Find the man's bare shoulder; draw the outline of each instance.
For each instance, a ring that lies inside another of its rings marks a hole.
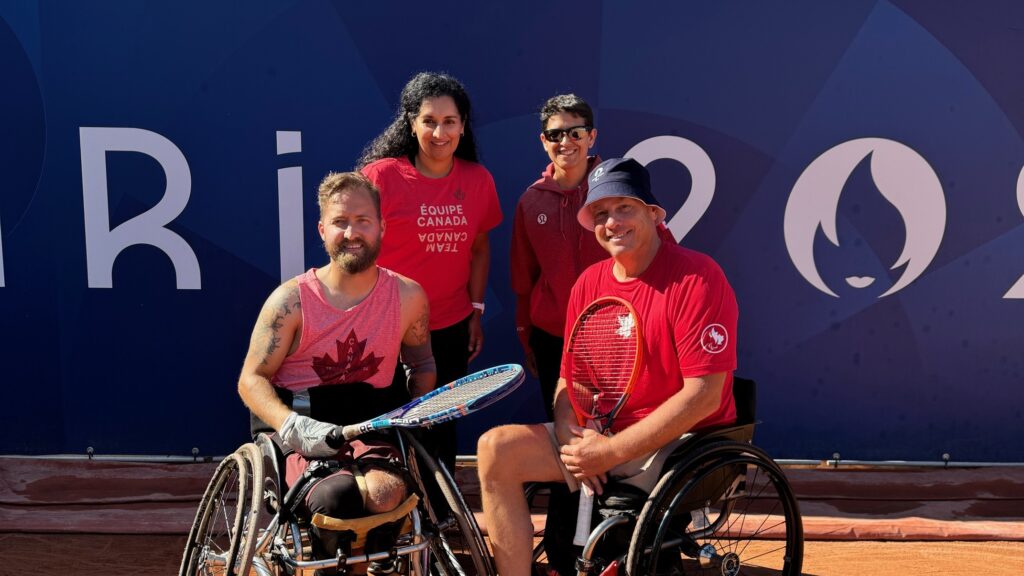
[[[301,318],[301,305],[300,288],[298,278],[293,278],[279,285],[269,296],[264,306],[264,309],[272,309],[278,312],[282,316],[288,316],[298,313]]]
[[[420,284],[414,280],[398,273],[394,273],[399,285],[399,294],[403,303],[410,302],[410,303],[418,301],[420,299],[426,299],[426,293]]]
[[[257,321],[256,332],[262,329],[276,332],[287,327],[290,331],[295,329],[302,324],[300,289],[297,279],[291,279],[280,285],[270,294],[262,308]]]
[[[425,291],[416,281],[396,273],[395,275],[398,282],[401,307],[403,344],[408,345],[420,345],[429,341],[429,303]]]

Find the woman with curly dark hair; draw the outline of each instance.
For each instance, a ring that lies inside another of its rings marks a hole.
[[[430,336],[437,369],[437,382],[440,386],[467,374],[469,362],[480,353],[484,340],[481,323],[490,258],[488,232],[501,222],[502,215],[492,175],[477,162],[477,151],[471,123],[469,97],[459,81],[445,73],[422,72],[415,75],[402,90],[399,107],[392,123],[364,149],[358,168],[380,189],[382,216],[386,226],[378,264],[418,281],[427,293],[430,306]],[[440,453],[447,464],[454,464],[455,446],[454,428],[440,433],[450,437],[441,441]]]

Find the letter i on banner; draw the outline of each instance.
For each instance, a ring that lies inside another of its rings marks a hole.
[[[302,166],[278,168],[278,196],[280,247],[280,270],[282,282],[304,272],[303,212],[302,197]],[[301,152],[301,131],[276,131],[277,156]]]

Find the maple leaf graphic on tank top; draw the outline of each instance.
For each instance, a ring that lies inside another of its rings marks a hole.
[[[338,384],[360,382],[365,381],[377,373],[384,357],[378,357],[372,352],[367,356],[363,356],[366,344],[366,339],[360,341],[353,329],[344,340],[337,340],[337,358],[333,360],[327,352],[321,357],[314,357],[312,361],[312,368],[324,384]]]

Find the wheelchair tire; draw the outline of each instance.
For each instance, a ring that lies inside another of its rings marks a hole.
[[[246,443],[235,452],[244,459],[249,480],[249,493],[239,500],[243,505],[243,521],[238,533],[240,542],[235,557],[229,564],[229,574],[239,576],[247,576],[252,566],[256,544],[261,532],[269,523],[269,515],[267,504],[264,500],[268,478],[266,477],[264,455],[260,448],[255,443]]]
[[[230,573],[240,542],[240,533],[244,518],[244,505],[237,505],[250,491],[250,484],[246,461],[239,454],[231,454],[221,461],[204,493],[186,543],[178,576],[204,576]]]
[[[797,501],[781,468],[761,450],[748,444],[725,441],[699,447],[662,477],[638,518],[626,560],[626,573],[635,576],[675,573],[732,576],[752,572],[797,576],[801,573],[803,546],[802,522]]]
[[[458,576],[469,575],[492,576],[496,574],[491,558],[472,511],[468,508],[451,475],[442,463],[433,458],[418,440],[411,434],[403,432],[401,436],[417,457],[410,455],[409,462],[413,477],[420,483],[419,489],[423,495],[428,518],[438,532],[430,543],[431,559],[431,572],[443,576]],[[431,490],[424,484],[429,479],[434,481],[445,501],[446,507],[430,501]],[[426,476],[413,470],[413,465],[426,467]]]

